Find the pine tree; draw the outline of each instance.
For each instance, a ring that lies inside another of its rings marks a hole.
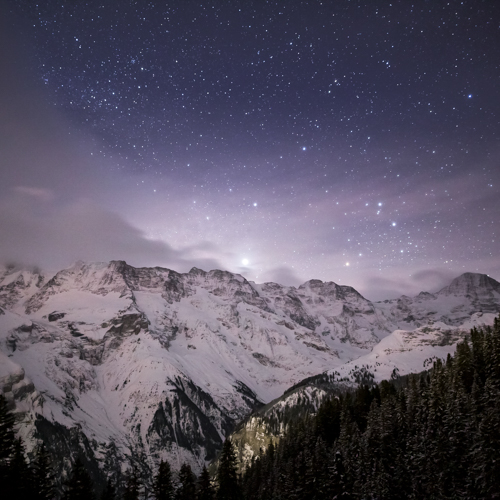
[[[138,473],[135,467],[130,467],[126,474],[126,483],[123,498],[123,500],[139,500],[140,484]]]
[[[93,484],[91,478],[81,460],[78,457],[73,467],[70,477],[65,486],[65,491],[63,496],[63,500],[91,500],[95,499]]]
[[[31,471],[27,463],[24,451],[24,446],[21,439],[17,438],[14,444],[14,452],[10,464],[8,487],[7,491],[4,489],[5,495],[3,498],[17,500],[31,499],[33,497],[31,488],[32,484],[32,478]]]
[[[474,487],[474,491],[482,498],[500,498],[500,392],[493,380],[487,379],[483,398],[484,402],[478,431],[476,435],[472,455],[473,459],[472,463]]]
[[[260,492],[262,485],[262,478],[263,472],[262,470],[263,452],[262,448],[259,449],[259,454],[257,457],[253,457],[247,474],[245,474],[245,480],[243,484],[243,495],[246,500],[254,500],[260,498]]]
[[[53,496],[54,496],[55,478],[50,456],[46,449],[45,444],[41,444],[38,448],[32,468],[33,486],[33,500],[52,500]]]
[[[208,471],[206,467],[204,466],[198,480],[197,489],[197,500],[214,500],[214,491]]]
[[[161,460],[159,467],[158,472],[154,479],[153,490],[154,498],[157,500],[170,500],[174,498],[175,489],[172,480],[172,474],[170,464],[166,461]]]
[[[338,398],[338,404],[324,403],[314,418],[301,419],[288,426],[276,449],[260,454],[245,471],[243,484],[246,500],[311,500],[360,498],[389,500],[429,498],[500,498],[500,362],[500,316],[493,328],[471,331],[471,341],[459,343],[455,357],[449,356],[445,364],[438,360],[430,371],[393,382],[383,382],[377,387],[363,386]]]
[[[15,418],[12,412],[8,408],[7,402],[4,396],[0,394],[0,489],[10,489],[11,476],[10,478],[10,465],[14,453],[15,435],[14,430]]]
[[[217,500],[239,500],[242,498],[238,481],[236,454],[232,442],[228,439],[225,440],[219,461],[218,473],[217,471],[218,488],[216,496]]]
[[[337,500],[338,499],[350,500],[351,496],[345,481],[346,475],[341,452],[333,450],[332,453],[331,464],[329,468],[330,474],[328,480],[328,491],[330,495],[330,498]]]
[[[100,500],[116,500],[116,489],[114,484],[111,478],[108,478],[107,483],[100,497]]]
[[[339,398],[332,398],[332,399],[325,401],[318,410],[316,418],[316,432],[328,445],[332,445],[336,439],[339,439],[340,431],[341,402]]]
[[[191,469],[190,464],[184,463],[181,467],[179,474],[179,486],[176,492],[175,500],[191,500],[195,499],[196,493],[196,478]]]
[[[16,444],[15,431],[14,433],[15,418],[13,413],[9,410],[7,401],[3,395],[0,395],[0,490],[5,498],[19,498],[18,479],[16,476],[16,450],[21,443]],[[23,460],[25,455],[21,452],[23,456]]]
[[[275,444],[271,441],[267,449],[265,454],[262,458],[261,483],[259,491],[262,498],[274,498],[275,476],[274,472],[276,455],[275,450]]]
[[[6,465],[11,457],[14,451],[15,435],[14,430],[15,418],[13,413],[8,408],[7,402],[4,396],[0,394],[0,465]]]
[[[453,361],[454,371],[457,377],[459,377],[462,383],[465,388],[466,392],[470,393],[474,378],[474,369],[473,354],[467,341],[467,339],[457,345],[456,353]]]

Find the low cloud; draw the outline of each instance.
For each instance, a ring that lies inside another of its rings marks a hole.
[[[48,189],[24,186],[16,186],[14,189],[15,192],[39,199],[40,201],[44,201],[46,202],[54,200],[54,195],[52,191]]]
[[[181,271],[186,271],[193,266],[210,269],[223,267],[217,260],[210,258],[198,258],[188,249],[175,249],[163,241],[146,238],[144,233],[130,224],[118,214],[105,210],[89,200],[81,199],[73,203],[61,206],[49,202],[43,191],[32,187],[28,192],[24,189],[15,189],[15,195],[0,203],[0,259],[4,262],[19,262],[26,265],[36,265],[46,269],[58,269],[69,265],[77,260],[94,261],[125,260],[135,266],[165,266]]]
[[[363,279],[363,283],[358,291],[368,299],[376,301],[385,299],[398,297],[404,294],[408,295],[414,293],[414,288],[408,284],[408,282],[398,278],[391,279],[389,278],[378,276],[368,276]]]
[[[422,269],[412,273],[410,276],[402,276],[399,272],[393,271],[389,276],[379,276],[373,275],[364,277],[360,291],[364,296],[370,300],[383,300],[389,298],[396,298],[402,295],[414,296],[423,291],[433,293],[448,285],[454,279],[461,273],[449,270],[431,269]]]
[[[282,285],[293,286],[299,285],[305,281],[300,278],[296,275],[294,270],[290,267],[286,266],[280,266],[274,268],[267,271],[263,274],[263,282],[273,282],[278,283]]]
[[[451,271],[447,271],[439,269],[428,269],[416,272],[412,275],[412,279],[415,283],[419,285],[421,284],[425,286],[424,291],[437,291],[442,288],[450,284],[453,279],[457,277],[457,274]]]

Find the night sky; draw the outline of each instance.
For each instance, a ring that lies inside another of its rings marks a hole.
[[[0,256],[4,261],[34,264],[53,270],[79,260],[125,259],[132,265],[161,265],[185,272],[194,265],[206,270],[222,267],[257,282],[272,281],[296,285],[312,278],[351,285],[369,298],[378,299],[436,289],[464,271],[483,272],[500,280],[498,242],[500,219],[500,1],[271,1],[71,2],[3,0],[1,16],[0,151]]]

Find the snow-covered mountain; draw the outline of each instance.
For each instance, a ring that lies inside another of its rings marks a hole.
[[[403,296],[398,299],[375,303],[374,306],[394,330],[378,342],[369,352],[321,374],[302,381],[271,402],[255,411],[238,425],[231,438],[237,446],[241,463],[245,465],[261,449],[265,450],[271,441],[277,442],[290,421],[310,413],[314,413],[324,399],[344,390],[355,387],[360,383],[376,383],[394,376],[420,372],[431,367],[436,358],[446,359],[447,355],[454,353],[457,342],[463,339],[473,328],[491,324],[500,311],[500,283],[486,275],[470,273],[464,273],[434,295],[425,291],[412,298]]]
[[[194,268],[184,275],[164,268],[135,268],[120,260],[107,263],[78,263],[49,277],[39,270],[0,268],[0,388],[27,425],[22,428],[29,443],[42,438],[58,453],[78,454],[93,468],[96,480],[102,471],[112,471],[117,459],[127,456],[152,470],[161,457],[176,466],[187,460],[197,469],[214,457],[223,440],[241,419],[303,379],[326,371],[347,378],[364,365],[375,367],[377,374],[384,378],[396,368],[401,373],[421,370],[424,359],[453,352],[456,341],[475,325],[490,324],[500,308],[500,284],[487,276],[465,273],[435,295],[427,293],[380,303],[369,302],[351,287],[311,280],[297,288],[271,283],[257,285],[236,274],[217,270],[207,272]]]

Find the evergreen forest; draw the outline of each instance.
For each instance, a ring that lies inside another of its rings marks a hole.
[[[0,491],[2,500],[81,499],[234,500],[433,499],[485,499],[500,498],[500,317],[492,327],[471,330],[469,337],[458,344],[456,353],[445,361],[437,360],[431,369],[419,374],[396,378],[376,384],[364,384],[325,401],[315,414],[293,421],[276,443],[261,451],[240,474],[235,447],[229,439],[224,443],[215,476],[211,477],[205,467],[198,478],[187,463],[174,472],[168,462],[161,462],[155,476],[147,482],[131,465],[117,484],[111,480],[97,492],[81,460],[76,460],[69,475],[61,487],[54,476],[51,458],[42,444],[28,459],[22,440],[17,438],[15,417],[4,398],[0,395]]]

